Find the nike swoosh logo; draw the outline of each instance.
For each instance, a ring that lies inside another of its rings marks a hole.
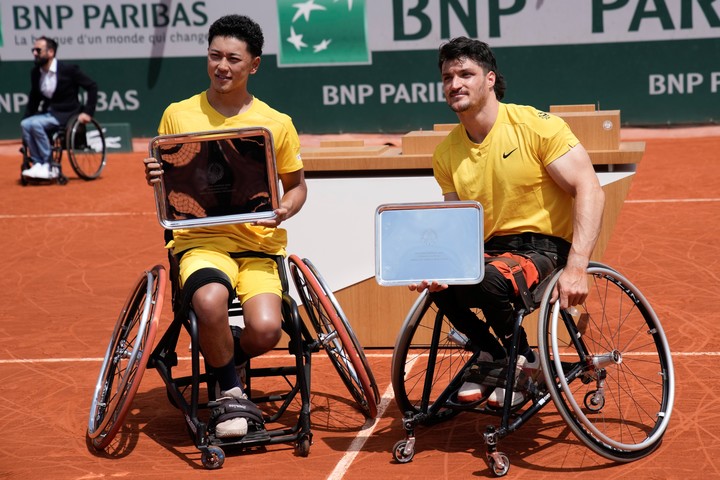
[[[510,156],[513,152],[517,150],[517,146],[516,148],[507,153],[503,153],[502,157],[505,159]]]

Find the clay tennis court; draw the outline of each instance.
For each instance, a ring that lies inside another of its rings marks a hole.
[[[295,455],[291,445],[276,445],[227,457],[222,470],[205,471],[179,412],[169,404],[160,376],[150,368],[145,374],[121,434],[122,442],[111,454],[96,454],[86,448],[85,433],[91,397],[106,345],[126,296],[143,269],[166,261],[161,229],[155,217],[152,190],[144,184],[142,144],[136,153],[111,155],[101,179],[89,182],[78,179],[66,165],[70,181],[66,186],[19,186],[20,159],[15,142],[0,144],[0,222],[2,255],[0,322],[0,479],[200,478],[314,478],[449,478],[493,478],[486,464],[482,432],[498,419],[465,413],[434,427],[418,428],[417,452],[411,464],[397,464],[392,460],[391,447],[405,435],[390,391],[390,349],[366,350],[383,399],[376,422],[365,422],[322,352],[313,356],[312,398],[313,446],[307,459]],[[720,311],[714,302],[720,277],[720,131],[715,127],[671,130],[624,130],[623,140],[646,140],[646,150],[603,259],[627,276],[644,292],[661,320],[672,349],[676,381],[675,405],[670,426],[657,453],[631,464],[616,465],[594,454],[576,439],[551,405],[500,444],[512,463],[508,478],[569,479],[594,477],[623,479],[720,478],[720,397],[715,390],[720,380]],[[257,360],[258,365],[278,363],[283,350]],[[170,322],[171,313],[165,304],[160,331]],[[304,137],[306,146],[317,139]]]

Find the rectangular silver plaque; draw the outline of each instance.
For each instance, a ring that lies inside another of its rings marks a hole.
[[[484,275],[483,246],[483,212],[480,203],[472,201],[386,204],[377,208],[375,218],[375,241],[376,279],[379,284],[384,286],[416,284],[423,280],[436,281],[449,284],[474,284],[480,282]]]

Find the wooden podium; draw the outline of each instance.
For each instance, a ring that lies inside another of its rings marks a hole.
[[[404,176],[432,176],[432,152],[454,125],[438,124],[430,131],[412,131],[403,136],[401,145],[366,146],[363,141],[337,141],[321,143],[319,147],[302,149],[307,179],[320,178],[332,179],[361,178],[368,183],[378,176],[395,175],[400,182]],[[645,142],[620,142],[620,112],[616,110],[608,111],[596,111],[593,105],[552,106],[549,111],[565,119],[588,152],[606,195],[606,201],[603,219],[603,228],[592,257],[595,261],[601,259],[631,184],[636,167],[644,154]],[[333,292],[362,344],[366,348],[392,348],[405,317],[418,295],[404,287],[380,287],[373,275]],[[536,336],[535,320],[530,316],[525,322],[525,327],[532,344]]]

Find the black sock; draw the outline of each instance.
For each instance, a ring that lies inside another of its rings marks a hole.
[[[212,367],[213,372],[218,382],[221,391],[227,391],[235,387],[241,387],[240,382],[235,367],[235,362],[232,358],[229,363],[222,367]]]

